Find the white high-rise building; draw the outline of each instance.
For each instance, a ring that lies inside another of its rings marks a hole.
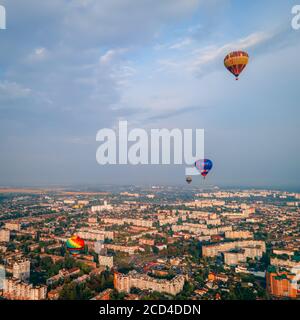
[[[102,241],[96,241],[94,244],[94,251],[98,254],[100,254],[101,250],[105,249],[104,248],[104,242]]]
[[[20,280],[25,281],[29,280],[30,276],[30,261],[26,259],[22,259],[17,261],[13,264],[13,277]]]
[[[93,206],[91,208],[91,212],[95,213],[96,212],[106,211],[110,211],[113,210],[113,206],[107,203],[107,200],[106,202],[105,200],[103,205],[99,205]]]

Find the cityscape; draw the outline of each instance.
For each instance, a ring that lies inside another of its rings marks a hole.
[[[147,187],[127,186],[108,186],[95,191],[66,188],[48,189],[21,189],[1,188],[0,197],[0,298],[6,300],[238,300],[292,300],[300,298],[300,250],[300,194],[296,192],[254,189],[224,189],[216,187],[203,188],[190,186],[151,186]],[[70,254],[66,247],[66,240],[75,234],[84,240],[84,249],[77,255]]]

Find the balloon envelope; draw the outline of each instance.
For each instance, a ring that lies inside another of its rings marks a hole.
[[[230,53],[226,56],[224,60],[224,64],[228,71],[232,73],[236,78],[237,81],[238,79],[238,78],[241,73],[249,62],[249,57],[248,53],[241,51],[235,51]]]
[[[67,249],[72,255],[76,255],[80,254],[83,249],[85,244],[84,245],[84,240],[82,239],[78,236],[74,235],[66,241],[66,245]]]
[[[212,168],[213,166],[213,162],[211,160],[207,159],[203,159],[195,162],[195,166],[204,178],[206,177],[209,172]]]
[[[186,176],[186,181],[189,185],[192,181],[192,177],[190,176],[189,176],[187,178]]]

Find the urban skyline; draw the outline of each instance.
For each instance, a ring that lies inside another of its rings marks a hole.
[[[300,238],[299,219],[300,193],[269,190],[226,190],[214,188],[206,191],[195,188],[187,189],[180,187],[132,187],[115,188],[104,192],[73,191],[69,189],[45,190],[0,190],[0,299],[17,300],[189,300],[259,300],[300,299],[300,257],[299,244]]]

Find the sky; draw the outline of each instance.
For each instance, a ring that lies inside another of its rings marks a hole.
[[[116,128],[120,120],[127,120],[131,128],[180,128],[205,129],[205,156],[213,160],[214,168],[204,183],[223,186],[285,187],[300,188],[299,116],[300,102],[299,78],[300,72],[300,32],[291,28],[293,0],[254,0],[250,1],[222,0],[55,0],[48,1],[32,0],[0,0],[0,4],[6,8],[7,29],[0,32],[0,186],[29,186],[127,184],[182,184],[185,179],[185,165],[130,166],[120,165],[100,166],[95,159],[98,146],[96,135],[101,128]],[[224,68],[223,61],[226,54],[234,50],[246,50],[250,57],[249,64],[238,81]],[[204,182],[197,176],[193,184],[203,186]]]

